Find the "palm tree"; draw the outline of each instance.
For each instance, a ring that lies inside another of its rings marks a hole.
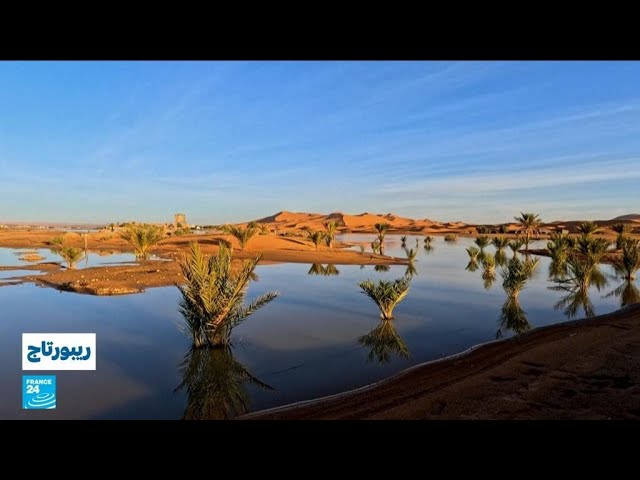
[[[622,250],[624,244],[628,239],[627,235],[631,232],[630,224],[617,223],[612,226],[613,230],[618,233],[616,240],[616,250]]]
[[[377,240],[375,240],[375,241],[371,243],[371,245],[373,253],[378,254],[380,253],[381,245],[379,241]]]
[[[434,237],[430,236],[425,236],[424,240],[425,246],[428,245],[429,245],[434,241]]]
[[[500,266],[504,266],[507,261],[507,257],[503,249],[497,249],[495,255],[495,263]]]
[[[359,338],[358,342],[362,345],[370,349],[367,359],[368,363],[376,360],[381,364],[388,363],[391,359],[392,354],[406,359],[410,358],[410,353],[406,344],[402,338],[398,333],[392,321],[387,319],[382,319],[378,325],[367,334]]]
[[[308,231],[307,233],[311,241],[312,241],[316,248],[317,251],[319,247],[319,246],[325,238],[325,234],[324,232],[314,231]]]
[[[491,288],[496,277],[495,269],[496,263],[493,255],[489,254],[485,254],[482,263],[484,269],[483,272],[482,277],[484,281],[484,285],[485,289]]]
[[[594,234],[601,230],[600,228],[595,222],[591,221],[585,221],[587,222],[582,222],[578,227],[578,231],[584,236],[589,237]]]
[[[525,287],[527,282],[534,274],[539,262],[539,258],[533,261],[525,262],[516,257],[514,257],[508,261],[506,267],[501,267],[501,276],[503,280],[502,286],[508,296],[518,297],[520,293]]]
[[[267,224],[265,223],[259,223],[258,226],[260,233],[260,235],[268,235],[269,233],[269,228]]]
[[[246,246],[251,239],[257,232],[257,226],[255,222],[250,222],[244,229],[238,226],[230,225],[226,225],[222,228],[223,232],[232,236],[238,240],[240,246],[240,250],[244,250]]]
[[[477,259],[473,258],[474,259],[470,259],[465,269],[466,270],[471,272],[475,272],[478,268],[478,264]]]
[[[631,240],[624,243],[623,248],[622,255],[613,260],[613,265],[617,273],[621,275],[623,279],[633,282],[636,278],[636,274],[640,268],[640,241],[636,240]]]
[[[515,220],[524,228],[525,232],[525,249],[528,251],[531,234],[538,231],[538,229],[541,224],[541,220],[538,214],[530,213],[525,213],[521,212],[521,217],[515,217]]]
[[[190,243],[189,254],[179,263],[185,285],[176,285],[182,295],[180,302],[180,311],[184,317],[195,347],[211,346],[216,347],[230,344],[232,329],[260,308],[278,297],[278,292],[269,292],[259,297],[247,306],[243,304],[249,284],[260,259],[260,254],[251,260],[245,260],[240,269],[233,269],[231,255],[224,246],[220,246],[217,254],[208,258],[203,255],[197,242]]]
[[[466,250],[470,258],[470,261],[474,261],[473,262],[477,261],[478,256],[480,252],[481,251],[477,248],[473,246],[466,248]]]
[[[496,251],[500,251],[507,247],[509,243],[509,240],[505,237],[494,237],[491,242],[492,244],[496,249]]]
[[[408,294],[410,286],[410,279],[406,277],[402,277],[393,281],[380,280],[376,283],[368,280],[359,283],[360,288],[363,290],[363,293],[370,297],[379,307],[381,314],[381,318],[386,319],[394,319],[393,312],[396,305],[402,301]]]
[[[161,241],[163,237],[163,229],[157,226],[148,224],[128,224],[120,234],[121,237],[132,245],[134,249],[136,257],[141,260],[146,260],[150,249]]]
[[[229,346],[219,348],[191,348],[186,355],[180,367],[181,382],[175,390],[176,392],[186,390],[187,406],[183,415],[183,420],[221,420],[232,419],[247,412],[249,405],[249,397],[244,385],[252,385],[264,390],[273,390],[273,388],[259,380],[249,372],[247,368],[235,359]]]
[[[337,229],[337,225],[335,221],[331,221],[323,223],[327,231],[325,233],[325,237],[327,245],[329,248],[333,248],[333,246]]]
[[[512,250],[513,254],[513,258],[516,258],[516,254],[525,243],[523,239],[519,237],[518,236],[515,240],[511,241],[508,245],[511,250]]]
[[[391,226],[387,223],[377,223],[373,226],[378,232],[378,241],[380,242],[380,246],[381,252],[383,248],[384,238],[384,237]]]
[[[502,337],[504,329],[512,330],[517,334],[522,333],[530,328],[530,323],[527,321],[526,314],[519,304],[519,296],[521,292],[525,287],[527,282],[533,275],[539,263],[539,258],[534,261],[524,262],[515,256],[507,262],[506,266],[501,268],[502,286],[507,296],[506,300],[502,307],[499,319],[499,327],[496,333],[496,338]]]
[[[74,269],[76,264],[84,258],[84,253],[82,249],[66,246],[68,247],[61,247],[56,251],[63,259],[67,264],[69,269]]]
[[[606,278],[598,268],[598,260],[595,254],[579,256],[575,254],[569,256],[566,264],[567,268],[566,278],[560,278],[555,280],[556,285],[548,287],[550,290],[567,292],[567,294],[553,308],[562,309],[569,319],[576,315],[579,308],[582,307],[586,317],[590,317],[595,315],[594,307],[589,298],[589,288],[592,284],[599,290],[608,284]]]
[[[418,251],[413,249],[406,249],[405,247],[404,251],[407,258],[410,263],[414,263],[416,259]]]
[[[477,236],[475,240],[475,244],[480,248],[480,252],[483,252],[486,247],[490,244],[490,239],[486,236]]]

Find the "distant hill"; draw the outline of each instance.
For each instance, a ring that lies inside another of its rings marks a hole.
[[[629,214],[627,215],[619,216],[611,220],[616,221],[640,221],[640,214]]]

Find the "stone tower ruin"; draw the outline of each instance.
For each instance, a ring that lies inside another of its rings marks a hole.
[[[182,213],[176,213],[174,216],[174,226],[177,228],[187,228],[188,226],[186,216],[186,214]]]

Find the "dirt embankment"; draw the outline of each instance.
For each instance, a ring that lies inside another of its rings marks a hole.
[[[301,404],[245,415],[242,419],[579,419],[640,419],[640,303],[611,314],[540,328],[516,337],[479,346],[467,353],[415,367],[382,382],[356,391]]]

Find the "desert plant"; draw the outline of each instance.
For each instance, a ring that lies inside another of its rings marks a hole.
[[[258,230],[259,228],[260,235],[268,235],[269,233],[269,229],[268,224],[264,223],[259,223],[258,226]]]
[[[458,237],[456,236],[458,235],[454,234],[450,233],[445,235],[444,240],[446,242],[456,242]]]
[[[591,221],[586,221],[581,223],[578,227],[578,232],[587,237],[589,237],[594,234],[601,230],[600,228],[595,222]]]
[[[522,238],[518,237],[514,240],[509,242],[508,247],[512,250],[513,254],[513,258],[515,258],[517,253],[524,244],[524,240]]]
[[[387,319],[382,319],[378,325],[371,331],[358,339],[358,343],[371,349],[367,357],[367,361],[372,363],[375,359],[381,364],[389,362],[393,353],[402,358],[410,358],[410,353],[408,347],[402,338],[398,333],[392,321]]]
[[[434,237],[430,236],[425,236],[424,240],[425,246],[428,245],[429,245],[434,241]]]
[[[528,250],[531,236],[534,232],[537,232],[541,224],[541,220],[538,214],[530,213],[525,213],[521,212],[521,217],[515,217],[515,220],[520,223],[525,232],[525,249]]]
[[[360,253],[363,254],[365,253],[365,247],[364,245],[360,245],[359,247],[360,249]]]
[[[621,234],[626,234],[630,233],[631,229],[630,225],[620,222],[618,222],[611,227],[614,232]]]
[[[406,246],[407,236],[405,235],[404,234],[401,238],[401,243],[402,247],[405,247]]]
[[[406,256],[410,263],[412,263],[416,260],[418,251],[413,249],[406,249],[405,247],[404,251]]]
[[[371,246],[373,253],[378,254],[380,253],[380,242],[377,240],[376,240],[371,243]]]
[[[502,234],[506,234],[507,233],[507,229],[506,225],[500,225],[498,229],[498,233]]]
[[[474,271],[478,270],[478,263],[477,259],[473,258],[475,259],[470,259],[466,267],[465,266],[465,270],[472,272],[476,272]]]
[[[485,289],[489,289],[493,284],[496,278],[496,274],[495,269],[496,264],[494,256],[490,254],[485,254],[482,261],[483,269],[482,277],[484,281],[484,285]]]
[[[479,247],[481,252],[490,244],[490,239],[486,236],[480,236],[475,238],[475,244]]]
[[[244,229],[238,226],[230,225],[226,225],[222,228],[223,232],[232,236],[238,240],[240,246],[240,250],[244,250],[246,246],[251,239],[257,232],[257,227],[255,222],[250,222]]]
[[[382,319],[394,319],[393,311],[397,304],[401,302],[408,294],[410,287],[410,278],[404,277],[391,281],[380,280],[376,283],[369,280],[358,283],[363,292],[376,303],[380,310]]]
[[[507,259],[507,255],[505,253],[503,249],[497,249],[495,255],[495,263],[500,266],[502,266],[506,263]]]
[[[183,416],[183,420],[222,420],[231,419],[247,412],[249,405],[249,396],[245,388],[245,384],[252,385],[264,390],[273,390],[273,388],[259,380],[249,372],[247,368],[238,362],[234,357],[229,346],[221,348],[191,348],[180,366],[181,382],[175,390],[176,392],[185,390],[187,399],[187,405]]]
[[[613,261],[614,270],[626,280],[632,282],[636,279],[636,274],[640,268],[640,242],[636,240],[631,240],[624,243],[621,257],[616,257]]]
[[[470,258],[470,261],[477,261],[478,256],[480,252],[480,250],[476,247],[472,246],[468,248],[466,248],[466,250]]]
[[[325,235],[325,239],[328,247],[333,248],[335,237],[337,230],[337,225],[335,221],[324,222],[323,224],[326,230]]]
[[[509,240],[505,237],[494,237],[491,242],[494,247],[495,247],[496,251],[500,251],[507,247],[509,243]]]
[[[387,223],[375,223],[374,227],[378,233],[378,237],[381,242],[386,234],[391,225]]]
[[[163,228],[154,225],[144,224],[128,224],[120,234],[121,237],[132,245],[134,249],[136,257],[144,261],[148,257],[149,251],[152,247],[159,243],[163,236]]]
[[[524,288],[527,282],[533,275],[539,263],[539,259],[532,261],[522,261],[518,258],[514,257],[507,262],[506,266],[501,268],[501,276],[503,280],[502,286],[508,296],[517,297]]]
[[[187,329],[196,347],[229,345],[232,329],[260,308],[278,297],[278,292],[269,292],[259,297],[247,306],[243,304],[249,284],[260,259],[260,254],[251,260],[245,260],[240,269],[233,269],[231,256],[228,249],[221,245],[217,254],[207,258],[203,255],[197,242],[192,242],[189,247],[189,255],[184,257],[180,263],[184,284],[177,285],[182,295],[180,302],[180,311],[185,319]]]
[[[322,242],[325,238],[325,234],[324,232],[314,231],[307,231],[309,238],[315,246],[317,251]]]
[[[478,225],[476,228],[477,232],[480,234],[489,234],[490,232],[490,227],[485,225]]]
[[[63,259],[67,264],[69,269],[74,269],[76,264],[84,258],[84,253],[82,249],[66,246],[68,247],[60,247],[57,252]]]
[[[57,235],[50,241],[50,245],[51,245],[53,250],[58,249],[60,249],[64,243],[64,239],[63,235]]]

